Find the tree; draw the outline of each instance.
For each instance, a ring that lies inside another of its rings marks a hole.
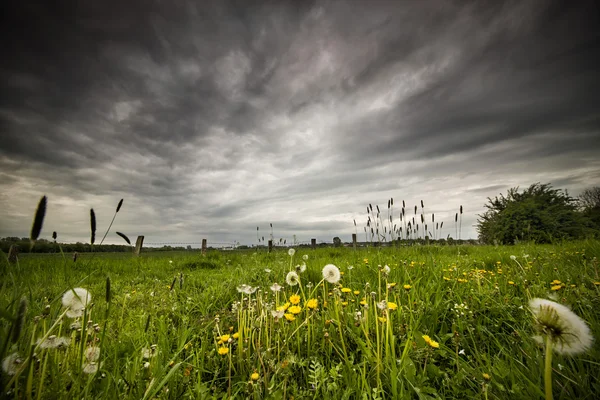
[[[487,243],[509,244],[519,240],[547,243],[557,239],[572,239],[584,237],[589,229],[583,216],[577,210],[577,200],[569,196],[566,192],[559,189],[553,189],[550,184],[535,183],[521,193],[518,187],[509,189],[506,196],[501,194],[493,199],[487,198],[488,202],[485,206],[487,210],[479,216],[477,227],[480,241]]]
[[[334,247],[340,247],[342,246],[342,242],[340,238],[336,236],[336,237],[333,238],[333,243]]]
[[[600,209],[600,187],[596,186],[591,188],[586,189],[579,195],[578,200],[577,198],[579,207],[583,210],[588,210],[596,208],[596,209]]]
[[[590,225],[593,229],[600,230],[600,187],[596,186],[591,188],[586,189],[579,195],[578,200],[578,205],[584,217],[588,220]]]

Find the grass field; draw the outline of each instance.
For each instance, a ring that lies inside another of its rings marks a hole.
[[[284,248],[271,253],[249,251],[196,253],[148,253],[136,258],[128,254],[82,254],[75,263],[69,255],[23,255],[15,266],[2,259],[0,293],[3,397],[49,399],[247,398],[474,399],[544,399],[545,350],[538,342],[529,300],[536,297],[547,298],[568,306],[588,324],[594,337],[600,336],[600,311],[599,242],[589,241],[555,245],[463,246],[349,249],[298,249],[292,257]],[[555,399],[594,399],[600,391],[600,348],[595,342],[591,349],[573,356],[553,354],[552,391]],[[72,305],[86,300],[85,293],[73,300],[73,288],[86,288],[92,297],[85,308]],[[324,280],[323,267],[333,263],[340,271],[339,283],[334,268]],[[70,295],[70,309],[63,306],[63,293]],[[24,322],[21,329],[16,318],[20,306]]]

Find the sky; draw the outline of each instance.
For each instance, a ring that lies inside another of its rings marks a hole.
[[[90,242],[89,209],[95,209],[100,237],[107,228],[120,199],[125,199],[105,243],[122,243],[115,230],[132,238],[144,234],[146,243],[229,243],[256,244],[258,235],[277,239],[329,242],[336,236],[349,241],[356,221],[359,240],[363,239],[367,204],[378,205],[386,219],[388,199],[394,198],[393,221],[398,224],[403,199],[407,216],[414,216],[414,206],[424,201],[426,218],[445,223],[440,237],[455,236],[454,214],[463,206],[461,238],[477,238],[476,221],[488,199],[517,186],[523,188],[540,181],[573,194],[600,184],[600,73],[600,7],[596,1],[336,1],[56,1],[3,3],[0,16],[0,236],[28,236],[39,197],[48,195],[48,207],[42,237],[47,239],[57,230],[59,242]]]

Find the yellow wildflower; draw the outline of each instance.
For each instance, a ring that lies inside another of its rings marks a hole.
[[[317,308],[318,306],[318,300],[313,298],[314,299],[309,299],[306,303],[306,307],[313,310]]]
[[[219,347],[218,352],[219,355],[224,355],[228,354],[229,350],[227,347],[221,346],[223,347]]]
[[[388,309],[394,311],[395,309],[396,311],[398,307],[396,303],[392,302],[388,302],[387,305]]]
[[[427,344],[433,348],[439,348],[439,343],[433,340],[427,335],[423,335],[423,338]]]
[[[346,301],[342,302],[341,303],[342,306],[347,306],[348,304],[348,302]]]
[[[360,291],[358,290],[356,290],[352,293],[355,295],[359,295],[360,293]]]
[[[551,287],[551,290],[556,291],[560,290],[563,287],[560,285],[555,285]]]
[[[289,307],[289,309],[287,311],[292,314],[299,314],[301,311],[301,307],[296,305]]]
[[[557,281],[556,279],[552,281],[551,284],[552,285],[560,285],[562,282],[558,280]]]
[[[260,375],[256,372],[255,372],[251,374],[251,380],[253,381],[257,381],[259,379]]]
[[[292,314],[291,314],[288,313],[284,314],[284,316],[288,322],[289,320],[290,322],[295,320],[295,316]]]
[[[293,294],[295,295],[290,296],[289,301],[292,305],[296,305],[299,304],[301,299],[299,295]]]
[[[340,290],[344,293],[350,293],[352,290],[349,288],[348,288],[345,287]]]
[[[285,304],[278,307],[277,306],[277,311],[286,311],[290,305],[290,303],[285,303]]]
[[[514,285],[516,284],[512,281],[508,281],[508,284],[510,285]]]
[[[381,323],[385,323],[387,320],[387,318],[383,316],[382,317],[378,317],[378,319]]]
[[[482,375],[484,379],[489,381],[490,379],[491,381],[491,376],[489,374],[485,373],[482,374]]]
[[[402,287],[406,290],[410,290],[412,287],[411,285],[407,284],[406,284]]]
[[[366,298],[363,298],[360,302],[360,304],[364,306],[367,305],[367,301]]]
[[[233,339],[238,339],[239,337],[239,332],[237,332],[232,335]]]
[[[365,259],[363,260],[365,264],[369,264],[367,263],[369,262],[367,258],[363,258]]]
[[[220,341],[224,343],[228,341],[229,341],[230,337],[230,335],[226,334],[227,335],[223,335],[220,337]]]

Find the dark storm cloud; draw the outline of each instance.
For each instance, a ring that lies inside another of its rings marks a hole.
[[[91,205],[126,196],[132,208],[128,227],[159,235],[180,235],[247,230],[250,240],[257,221],[276,221],[284,235],[296,231],[310,234],[343,228],[364,202],[375,202],[391,195],[412,201],[432,195],[438,211],[451,215],[466,193],[473,194],[467,208],[475,211],[489,194],[546,179],[580,189],[599,177],[593,159],[600,145],[600,80],[596,77],[600,46],[598,5],[594,2],[527,1],[470,2],[314,1],[262,2],[138,1],[31,3],[2,5],[0,45],[4,54],[0,63],[0,179],[9,196],[0,197],[1,217],[7,232],[16,226],[14,199],[27,198],[32,205],[41,190],[61,203],[56,213],[67,213],[74,203]]]

